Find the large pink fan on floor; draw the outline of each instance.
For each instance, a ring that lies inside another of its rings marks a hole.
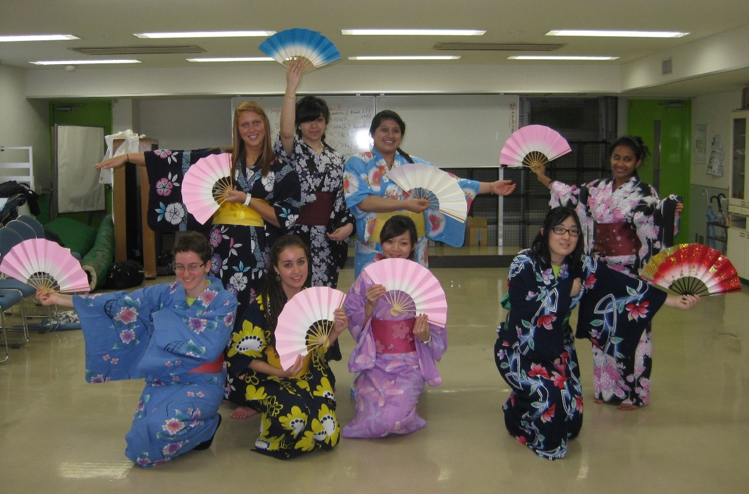
[[[418,199],[428,199],[429,207],[437,210],[461,222],[466,221],[468,207],[465,195],[456,178],[436,167],[422,163],[409,163],[392,169],[386,175],[405,191],[412,191],[412,197]]]
[[[728,258],[719,251],[706,245],[698,244],[680,244],[665,249],[653,256],[640,272],[641,276],[657,285],[672,290],[680,295],[698,295],[703,296],[737,292],[741,290],[741,283],[737,271]]]
[[[313,287],[302,290],[287,302],[279,316],[274,334],[276,342],[275,346],[283,369],[287,370],[293,365],[298,356],[305,356],[319,346],[329,347],[329,336],[335,320],[335,310],[342,306],[345,294],[338,290],[328,287]]]
[[[213,215],[224,201],[228,192],[232,189],[233,185],[231,177],[231,154],[227,153],[209,155],[200,159],[187,170],[184,177],[182,187],[182,197],[189,213],[193,215],[198,222],[205,224]]]
[[[79,261],[74,257],[69,249],[65,248],[54,242],[43,239],[36,238],[23,241],[12,247],[8,253],[4,255],[0,268],[1,272],[35,288],[47,291],[72,292],[87,292],[90,288],[88,278]]]
[[[499,161],[500,165],[506,165],[512,167],[532,166],[536,164],[545,165],[557,158],[571,152],[568,142],[556,131],[548,127],[540,125],[529,125],[516,130],[506,142],[501,152]]]
[[[445,293],[436,277],[425,267],[415,262],[405,259],[383,259],[367,266],[364,270],[375,284],[383,285],[387,291],[384,296],[391,305],[391,315],[406,314],[416,317],[421,314],[426,314],[429,322],[441,327],[445,327],[447,318],[447,305]]]

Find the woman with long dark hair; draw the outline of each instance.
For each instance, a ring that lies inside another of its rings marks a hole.
[[[549,212],[531,248],[520,252],[514,259],[508,274],[508,291],[501,304],[509,311],[505,322],[497,329],[498,337],[495,344],[495,361],[500,373],[513,391],[503,407],[506,427],[511,435],[542,457],[553,460],[566,456],[567,441],[577,436],[582,426],[583,397],[573,331],[569,324],[570,311],[584,299],[585,309],[581,304],[578,316],[578,327],[592,327],[594,340],[604,348],[629,335],[639,335],[663,304],[680,309],[689,309],[697,303],[698,297],[669,295],[639,279],[611,270],[598,258],[584,255],[582,226],[574,210],[558,206]]]

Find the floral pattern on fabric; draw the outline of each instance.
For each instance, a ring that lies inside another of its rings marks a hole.
[[[299,137],[294,138],[293,151],[290,157],[285,154],[279,137],[275,144],[274,152],[294,165],[298,175],[301,188],[301,205],[308,205],[316,200],[315,192],[335,193],[334,205],[327,225],[304,225],[296,224],[293,228],[293,232],[301,237],[309,247],[312,254],[311,264],[312,268],[311,279],[311,286],[328,286],[336,289],[339,273],[347,260],[349,244],[348,240],[340,242],[330,240],[326,235],[349,223],[354,223],[354,219],[345,202],[343,183],[344,157],[325,144],[323,152],[318,154]]]

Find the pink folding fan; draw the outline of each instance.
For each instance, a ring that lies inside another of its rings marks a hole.
[[[512,167],[531,166],[538,163],[543,165],[572,151],[568,143],[556,130],[540,125],[529,125],[519,129],[510,136],[501,151],[499,161],[500,165],[506,165]]]
[[[46,291],[73,292],[88,292],[90,288],[88,278],[79,261],[74,257],[69,249],[65,248],[54,242],[37,238],[22,241],[10,249],[0,264],[0,272],[38,289]]]
[[[231,154],[227,153],[209,155],[200,159],[187,170],[183,179],[182,190],[183,200],[189,213],[193,215],[198,222],[205,224],[213,215],[224,201],[228,192],[233,186],[231,175]]]

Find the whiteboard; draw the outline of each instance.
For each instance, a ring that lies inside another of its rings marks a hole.
[[[406,95],[400,96],[377,96],[376,101],[376,111],[392,110],[399,114],[407,127],[401,147],[407,153],[433,163],[440,168],[468,168],[499,167],[499,154],[505,142],[518,127],[518,115],[519,95]]]
[[[330,96],[324,98],[332,114],[326,130],[326,142],[337,151],[347,157],[371,149],[371,139],[368,134],[375,107],[375,96]],[[235,108],[244,101],[254,101],[261,105],[268,115],[271,126],[271,133],[274,143],[280,131],[280,117],[284,97],[234,97],[232,101],[232,119]]]
[[[55,125],[54,129],[55,147],[55,166],[54,171],[55,177],[54,194],[56,198],[57,213],[70,213],[75,212],[98,211],[105,209],[105,199],[104,186],[99,184],[99,171],[92,166],[101,160],[105,152],[104,127],[99,127],[64,125]]]

